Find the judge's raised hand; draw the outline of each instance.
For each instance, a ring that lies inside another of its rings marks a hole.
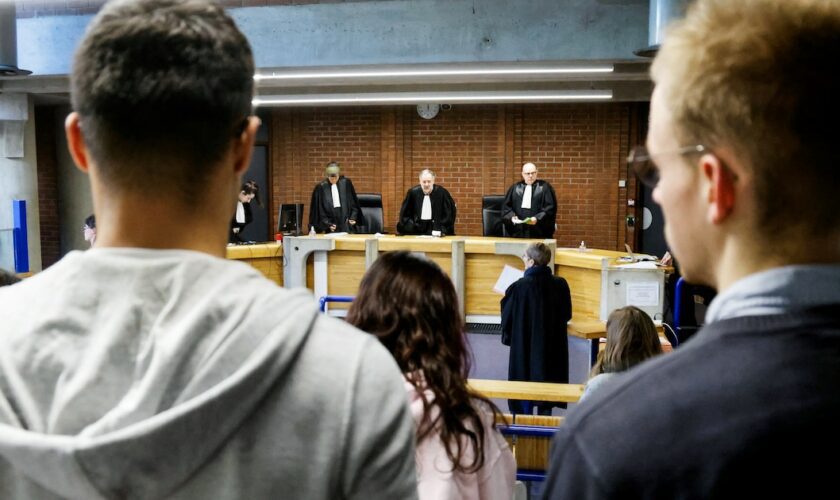
[[[349,226],[350,224],[351,226],[356,224],[356,221],[352,219],[348,219]]]
[[[328,227],[330,227],[330,231],[333,232],[336,230],[337,226],[334,224],[333,224]]]

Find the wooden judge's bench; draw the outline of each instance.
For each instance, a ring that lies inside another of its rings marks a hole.
[[[556,248],[556,240],[532,240],[490,237],[442,237],[350,235],[336,236],[316,236],[285,237],[282,245],[273,243],[227,247],[227,258],[246,262],[280,285],[290,287],[307,286],[317,298],[327,295],[355,295],[364,272],[375,260],[380,252],[403,250],[420,253],[435,261],[452,279],[461,302],[467,323],[500,323],[500,296],[493,288],[506,264],[520,270],[524,267],[520,257],[528,245],[535,241],[543,241],[554,249],[554,262],[550,264],[557,275],[567,279],[572,295],[573,317],[569,325],[569,335],[593,340],[604,336],[606,318],[612,310],[630,303],[637,305],[657,319],[661,318],[664,295],[664,269],[658,267],[649,269],[629,268],[618,260],[627,253],[607,250]],[[333,314],[341,315],[349,304],[335,304],[330,307]]]

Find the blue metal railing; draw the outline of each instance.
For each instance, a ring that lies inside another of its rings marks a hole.
[[[349,303],[353,301],[354,297],[352,296],[328,295],[322,296],[319,300],[319,307],[322,312],[326,312],[326,303],[330,302]]]
[[[506,425],[500,424],[497,428],[501,434],[506,436],[529,437],[541,437],[551,439],[558,429],[554,427],[549,427],[526,425],[514,424]],[[520,469],[518,468],[516,474],[517,480],[524,481],[544,481],[546,477],[546,470]]]

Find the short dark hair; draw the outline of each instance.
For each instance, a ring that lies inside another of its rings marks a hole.
[[[110,188],[188,194],[202,192],[207,167],[215,166],[231,145],[232,139],[243,131],[252,108],[254,64],[251,49],[246,39],[222,7],[203,0],[116,0],[106,4],[91,23],[75,55],[71,77],[72,105],[79,114],[86,145],[97,164],[104,183]]]
[[[87,217],[86,217],[83,224],[89,228],[94,229],[96,228],[96,223],[95,216],[96,215],[92,214]]]
[[[529,258],[533,260],[536,266],[544,266],[548,265],[551,259],[551,250],[549,246],[541,242],[537,242],[528,246],[525,251],[525,255]]]

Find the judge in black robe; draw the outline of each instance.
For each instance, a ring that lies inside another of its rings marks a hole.
[[[550,248],[541,242],[529,246],[523,257],[526,267],[525,276],[509,286],[501,302],[502,322],[502,343],[510,346],[509,369],[509,380],[541,382],[568,383],[568,357],[567,324],[572,314],[570,290],[566,280],[554,275],[552,269],[547,265],[550,261]],[[553,406],[565,407],[564,403],[555,403],[509,400],[510,411],[514,413],[530,413],[531,404],[537,406],[540,414],[550,414]]]
[[[509,235],[520,238],[535,238],[550,239],[554,237],[557,208],[556,196],[553,187],[546,181],[537,179],[537,169],[533,163],[525,163],[522,172],[523,181],[518,182],[509,188],[502,205],[502,220]],[[530,208],[522,208],[525,193],[528,185],[531,186]],[[520,224],[516,221],[528,221]]]
[[[409,189],[401,206],[399,220],[397,226],[397,233],[404,235],[432,235],[434,230],[440,232],[440,236],[455,235],[454,226],[456,215],[456,208],[455,203],[450,194],[445,188],[434,184],[434,173],[426,169],[421,172],[420,179],[420,184]],[[424,200],[428,196],[431,209],[424,219],[423,208]]]
[[[340,168],[337,163],[331,162],[325,172],[327,177],[314,188],[311,199],[309,217],[309,224],[319,233],[348,232],[355,232],[357,222],[361,220],[362,214],[357,195],[350,179],[340,175]],[[332,185],[336,185],[338,193],[340,207],[335,207],[332,191]]]

